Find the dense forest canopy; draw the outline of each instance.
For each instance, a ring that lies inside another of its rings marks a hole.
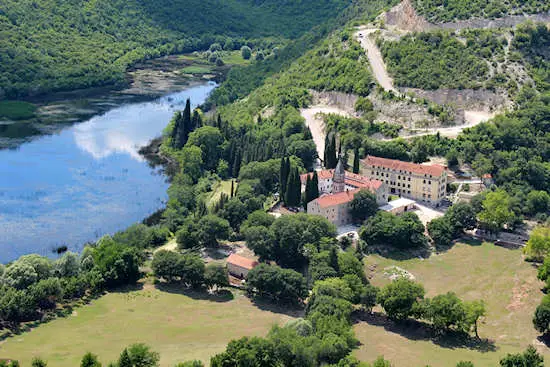
[[[213,42],[218,42],[225,47],[228,37],[236,41],[227,43],[227,47],[238,48],[247,41],[265,37],[296,38],[311,28],[340,13],[350,3],[343,0],[303,1],[282,2],[276,1],[229,0],[221,2],[213,0],[145,0],[139,1],[105,0],[83,1],[55,0],[7,0],[2,2],[0,15],[0,98],[11,98],[55,90],[62,90],[122,82],[126,68],[134,62],[167,54],[185,52],[206,48]]]
[[[473,17],[490,18],[498,18],[506,15],[527,14],[534,14],[550,11],[550,2],[543,0],[413,0],[414,6],[418,12],[432,22],[445,22],[468,19]]]

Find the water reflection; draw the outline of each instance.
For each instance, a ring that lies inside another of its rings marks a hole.
[[[160,133],[170,119],[175,109],[181,109],[186,99],[190,97],[194,103],[202,103],[215,85],[199,85],[154,101],[123,105],[52,135],[42,137],[13,150],[0,150],[0,262],[10,261],[23,254],[34,252],[48,255],[54,247],[64,244],[77,251],[85,241],[93,240],[106,233],[112,233],[142,219],[162,206],[166,198],[167,183],[163,175],[152,170],[137,153],[138,149]]]

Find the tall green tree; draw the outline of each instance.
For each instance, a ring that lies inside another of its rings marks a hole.
[[[117,367],[133,367],[132,364],[132,360],[131,360],[127,349],[124,349],[119,358]]]
[[[336,139],[336,133],[328,133],[326,137],[325,142],[324,160],[325,168],[329,169],[333,169],[336,167],[338,160],[337,156]]]
[[[291,172],[288,178],[285,198],[285,202],[286,206],[291,207],[296,207],[300,205],[301,197],[301,185],[298,168],[296,167],[292,167],[290,172]]]
[[[311,197],[312,191],[311,193],[312,187],[311,188],[312,181],[309,174],[308,173],[305,186],[305,190],[303,198],[303,206],[306,211],[307,211],[307,204],[312,200]]]
[[[353,218],[357,221],[361,222],[374,215],[375,215],[378,210],[378,205],[376,200],[376,196],[370,191],[365,189],[363,189],[355,194],[350,204],[350,211]]]
[[[359,149],[355,147],[354,152],[353,171],[353,173],[358,174],[359,174],[360,168],[360,164]]]
[[[503,226],[512,222],[515,217],[514,213],[510,209],[511,206],[509,194],[503,190],[496,190],[498,191],[488,193],[482,203],[483,209],[478,216],[481,225],[492,233],[497,233],[502,230]]]
[[[320,196],[319,189],[319,183],[317,171],[314,171],[311,184],[311,200],[315,200],[316,199]]]
[[[286,190],[288,181],[288,177],[290,172],[290,161],[288,157],[285,157],[281,158],[280,166],[279,183],[279,190],[280,196],[283,201],[285,200]]]

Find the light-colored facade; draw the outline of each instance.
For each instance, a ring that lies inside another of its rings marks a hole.
[[[447,183],[447,171],[446,167],[439,165],[430,165],[418,164],[371,156],[369,156],[361,161],[362,167],[365,175],[373,179],[382,181],[387,185],[390,195],[396,195],[416,200],[422,202],[437,206],[445,196]]]
[[[345,171],[343,162],[340,160],[335,170],[325,170],[317,171],[320,197],[312,201],[307,204],[307,210],[308,214],[319,215],[324,217],[328,220],[336,225],[343,225],[351,223],[353,219],[350,213],[350,204],[356,194],[362,189],[366,189],[375,194],[378,204],[383,205],[387,203],[388,194],[386,185],[381,181],[372,179]],[[301,175],[302,190],[305,190],[308,174],[311,178],[312,173]]]
[[[391,201],[387,204],[381,207],[380,206],[380,210],[388,212],[395,215],[399,215],[410,211],[414,211],[416,207],[415,204],[416,202],[412,200],[404,198],[399,198],[399,199]]]
[[[351,191],[348,190],[340,193],[323,195],[307,204],[308,214],[319,215],[325,218],[332,223],[336,225],[345,225],[351,223],[353,219],[350,213],[350,204],[355,194],[361,190],[356,189]]]

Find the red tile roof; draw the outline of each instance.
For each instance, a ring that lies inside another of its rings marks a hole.
[[[250,270],[259,265],[258,261],[257,261],[243,257],[234,253],[232,253],[228,258],[226,263],[231,264]]]
[[[365,188],[370,189],[374,191],[380,188],[384,184],[380,181],[346,171],[345,176],[345,184],[351,186],[358,188]],[[333,177],[334,169],[329,170],[322,170],[317,172],[319,179],[329,179]],[[307,176],[313,177],[313,172],[303,174],[300,176],[302,184],[305,184],[307,180]]]
[[[432,165],[428,165],[418,164],[396,160],[372,156],[367,156],[367,158],[363,159],[362,163],[369,166],[374,166],[385,167],[394,170],[401,171],[410,172],[422,175],[431,175],[435,177],[439,177],[446,171],[446,167],[436,164]]]
[[[317,171],[318,179],[321,180],[325,180],[333,178],[334,169],[329,169],[331,170],[323,170]],[[307,180],[307,176],[309,175],[311,180],[313,176],[313,172],[309,172],[301,175],[300,176],[301,181],[304,185]]]
[[[314,200],[320,205],[320,207],[324,208],[344,204],[353,200],[355,194],[361,190],[359,188],[354,190],[348,190],[340,193],[324,195]]]

